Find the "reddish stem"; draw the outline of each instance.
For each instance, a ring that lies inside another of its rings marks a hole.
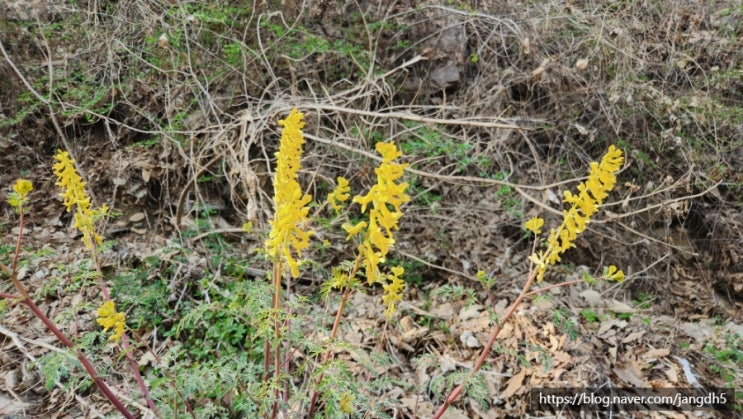
[[[528,291],[531,287],[537,275],[538,271],[533,269],[533,264],[532,264],[527,282],[514,302],[513,302],[505,316],[493,330],[488,341],[474,365],[470,373],[463,382],[452,391],[434,415],[432,419],[437,419],[441,417],[446,410],[454,403],[461,394],[465,385],[472,376],[480,369],[499,334],[502,330],[502,326],[511,318],[517,308],[527,296],[532,296],[556,288],[583,282],[583,279],[567,281],[537,289],[532,291]]]
[[[502,329],[502,324],[505,324],[512,316],[517,308],[526,296],[528,290],[531,286],[536,276],[536,271],[533,271],[530,275],[526,284],[517,298],[512,304],[503,319],[499,322],[501,325],[496,325],[493,330],[487,343],[481,352],[470,373],[461,384],[456,387],[449,395],[433,416],[433,419],[437,419],[441,417],[451,404],[455,402],[462,392],[465,385],[474,374],[480,369],[487,357],[499,334]]]
[[[331,343],[337,335],[344,308],[351,294],[351,289],[347,288],[343,294],[340,306],[336,314],[330,337]],[[312,419],[319,394],[318,389],[312,395],[308,414],[307,418]],[[330,358],[332,354],[332,350],[329,348],[323,356],[322,363],[326,363]],[[321,374],[317,380],[318,384],[322,379],[325,374]]]
[[[147,387],[140,373],[138,364],[135,359],[130,348],[131,348],[126,331],[122,335],[122,348],[128,361],[139,387],[143,397],[146,401],[149,407],[158,417],[160,416],[154,402],[149,395]],[[91,238],[91,251],[93,259],[98,275],[99,283],[103,296],[106,301],[112,301],[109,290],[103,281],[103,274],[98,255],[95,241]]]
[[[503,319],[499,319],[498,324],[494,328],[487,343],[484,347],[470,372],[460,385],[457,386],[447,397],[444,402],[435,413],[432,419],[438,419],[443,415],[450,405],[454,403],[463,391],[465,385],[480,368],[487,357],[504,324],[511,318],[516,309],[521,303],[528,293],[539,271],[533,268],[535,264],[531,263],[528,279],[517,298],[512,304]],[[536,248],[536,239],[533,244],[532,253]]]
[[[69,348],[75,351],[77,357],[85,369],[94,381],[98,387],[115,407],[128,419],[134,417],[98,375],[96,369],[83,353],[79,349],[75,349],[73,343],[64,333],[59,330],[31,299],[25,288],[20,282],[17,277],[17,264],[21,248],[23,227],[24,223],[23,209],[22,204],[19,208],[20,215],[18,239],[10,276],[12,282],[22,296],[21,302],[27,305],[34,313],[55,336],[62,343]],[[4,270],[8,270],[3,265]]]
[[[585,282],[583,279],[577,279],[579,280],[574,280],[562,282],[557,284],[555,284],[548,286],[528,292],[525,296],[530,296],[534,295],[556,288],[575,284]]]

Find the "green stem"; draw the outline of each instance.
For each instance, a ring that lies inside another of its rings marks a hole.
[[[278,413],[278,403],[280,390],[281,360],[281,330],[279,310],[280,310],[281,292],[281,287],[282,265],[280,261],[276,261],[273,265],[273,283],[274,287],[273,304],[273,314],[275,339],[274,368],[275,389],[274,396],[274,401],[272,417],[276,417]]]

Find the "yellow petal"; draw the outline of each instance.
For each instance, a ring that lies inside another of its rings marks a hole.
[[[27,194],[33,190],[33,186],[31,182],[25,179],[18,179],[13,186],[13,190],[18,194],[21,199],[25,198]]]
[[[362,221],[355,225],[351,225],[350,223],[343,223],[342,227],[348,234],[347,238],[345,239],[349,240],[352,237],[360,233],[362,229],[363,229],[367,226],[367,222],[366,221]]]
[[[524,227],[528,230],[532,232],[536,235],[538,235],[541,233],[541,229],[544,223],[543,219],[535,216],[535,217],[530,218],[524,225]]]

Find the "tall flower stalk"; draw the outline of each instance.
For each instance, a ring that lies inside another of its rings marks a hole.
[[[283,127],[279,151],[275,154],[277,159],[277,166],[274,181],[274,204],[275,210],[274,219],[270,222],[271,229],[266,246],[267,254],[276,261],[286,262],[290,269],[291,275],[295,278],[299,276],[299,264],[294,255],[301,258],[301,252],[309,247],[309,239],[313,232],[304,230],[303,226],[308,222],[309,205],[313,196],[303,193],[297,179],[297,174],[301,167],[302,148],[305,141],[301,130],[305,125],[302,119],[303,115],[294,108],[287,118],[278,122]]]
[[[303,192],[298,181],[298,173],[301,168],[301,157],[303,153],[304,138],[302,132],[305,125],[302,114],[295,107],[285,119],[278,122],[283,127],[279,149],[276,154],[277,166],[274,181],[274,218],[270,221],[271,229],[266,245],[266,253],[273,261],[272,279],[273,283],[273,316],[275,340],[274,357],[274,374],[276,382],[276,397],[273,416],[277,414],[278,393],[280,386],[281,360],[281,322],[280,317],[282,280],[284,262],[288,266],[291,277],[299,277],[299,262],[296,258],[301,258],[301,252],[309,247],[309,240],[313,232],[304,228],[308,222],[309,204],[313,198]],[[270,347],[267,339],[264,354],[264,370],[268,370],[270,363]]]
[[[355,224],[345,223],[341,226],[347,232],[347,240],[357,236],[361,237],[361,242],[357,248],[357,255],[349,270],[345,271],[340,267],[333,270],[333,275],[324,285],[326,294],[332,289],[337,289],[343,292],[330,335],[330,341],[334,340],[337,335],[343,311],[349,298],[359,285],[358,276],[362,268],[368,285],[381,285],[383,290],[382,302],[386,307],[385,314],[388,322],[396,311],[396,303],[401,300],[406,285],[402,277],[405,268],[399,266],[391,267],[389,274],[383,274],[380,267],[395,242],[393,234],[399,228],[398,223],[403,214],[400,206],[411,199],[405,192],[409,183],[399,181],[408,165],[396,162],[402,154],[392,142],[379,142],[375,147],[382,157],[382,163],[375,170],[377,182],[366,195],[355,196],[352,201],[360,205],[361,214],[368,214],[368,221],[360,221]],[[328,202],[337,213],[342,208],[342,204],[350,197],[348,181],[340,176],[337,187],[328,197]],[[319,396],[319,391],[315,391],[311,398],[307,417],[313,418]],[[322,357],[322,364],[328,363],[333,353],[329,348]],[[324,378],[322,374],[315,380],[319,383]]]
[[[32,182],[21,178],[13,185],[13,192],[8,195],[8,203],[19,213],[19,228],[15,251],[11,267],[0,264],[0,269],[8,274],[16,289],[20,293],[20,297],[5,294],[1,297],[19,301],[28,306],[47,328],[61,343],[74,352],[83,367],[104,395],[119,411],[126,418],[134,418],[134,416],[111,390],[106,383],[99,375],[96,369],[82,350],[77,347],[49,318],[44,311],[37,306],[18,277],[18,264],[22,241],[26,205],[29,199],[28,195],[33,189]]]
[[[54,157],[56,163],[52,166],[57,179],[56,185],[62,189],[61,197],[68,212],[74,211],[75,226],[83,235],[82,241],[90,252],[98,274],[99,285],[105,301],[98,311],[97,323],[104,327],[104,331],[113,330],[111,339],[117,342],[121,339],[122,349],[126,356],[141,392],[152,412],[157,412],[154,402],[150,397],[145,383],[141,376],[138,365],[133,356],[125,329],[125,313],[115,311],[115,301],[111,298],[109,289],[103,281],[102,270],[98,255],[98,248],[102,243],[102,239],[95,226],[98,221],[108,213],[108,208],[105,204],[97,209],[91,207],[91,201],[85,189],[85,183],[76,171],[73,160],[67,151],[60,150]]]
[[[434,419],[440,418],[444,413],[460,396],[468,381],[483,365],[503,326],[512,316],[517,308],[526,297],[538,294],[553,288],[574,284],[584,280],[568,281],[534,290],[530,290],[535,281],[541,282],[548,267],[559,261],[562,254],[573,246],[578,235],[584,231],[592,216],[598,212],[599,208],[615,185],[616,181],[616,174],[623,164],[624,159],[621,150],[611,145],[601,161],[591,163],[588,179],[579,185],[577,195],[566,190],[564,202],[571,206],[563,212],[563,220],[558,228],[550,230],[546,250],[533,253],[530,257],[531,264],[526,283],[517,298],[511,305],[505,315],[493,329],[488,341],[484,346],[469,375],[449,394],[434,415]],[[537,240],[545,220],[535,217],[526,222],[524,227],[535,235],[534,247],[536,250]],[[622,281],[625,275],[612,264],[604,270],[603,279],[608,280]]]
[[[58,162],[53,165],[53,170],[58,180],[55,184],[64,190],[61,195],[65,206],[68,212],[74,210],[75,227],[83,234],[83,241],[86,247],[92,252],[95,259],[97,259],[97,252],[96,247],[102,244],[102,238],[97,232],[95,228],[95,222],[108,213],[108,207],[105,205],[98,209],[91,208],[91,203],[90,198],[85,190],[85,183],[76,171],[73,158],[71,159],[68,152],[60,150],[53,158]]]
[[[574,195],[569,191],[564,192],[564,202],[570,204],[570,208],[564,211],[563,221],[559,227],[550,231],[547,250],[536,258],[544,262],[539,264],[537,282],[541,281],[548,266],[560,261],[560,256],[567,250],[573,247],[578,234],[582,233],[586,228],[592,216],[598,212],[599,207],[603,202],[615,185],[616,179],[615,173],[619,170],[623,162],[622,152],[612,144],[599,163],[593,161],[590,165],[590,170],[588,178],[585,182],[578,185],[578,193]]]
[[[352,202],[359,204],[363,215],[369,208],[369,222],[362,221],[354,225],[345,222],[342,227],[348,234],[348,239],[358,235],[362,234],[362,241],[358,248],[359,256],[364,268],[364,274],[369,285],[382,284],[384,292],[383,301],[387,307],[386,314],[388,319],[395,313],[395,303],[400,300],[404,287],[404,283],[400,278],[404,271],[403,267],[397,267],[392,270],[392,274],[385,276],[380,273],[379,264],[384,262],[386,257],[394,243],[393,232],[399,228],[398,221],[402,216],[401,205],[409,201],[409,197],[405,192],[408,186],[408,182],[399,182],[408,165],[394,161],[403,155],[392,142],[379,142],[375,147],[382,157],[383,161],[375,171],[377,182],[366,195],[360,195],[353,198]]]

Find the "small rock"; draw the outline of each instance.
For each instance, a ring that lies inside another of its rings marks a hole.
[[[478,317],[483,306],[475,304],[463,307],[459,314],[460,321],[465,321],[472,318]]]
[[[19,374],[18,370],[11,370],[6,373],[4,377],[5,387],[5,388],[13,390],[16,389],[19,383]]]
[[[481,347],[480,343],[471,331],[464,331],[460,336],[460,340],[466,347],[471,348],[476,348]]]
[[[134,223],[135,223],[139,222],[145,219],[145,214],[142,212],[138,212],[133,214],[127,219],[131,222]]]
[[[451,319],[454,315],[454,309],[451,303],[444,303],[431,310],[431,314],[441,319],[447,320]]]

